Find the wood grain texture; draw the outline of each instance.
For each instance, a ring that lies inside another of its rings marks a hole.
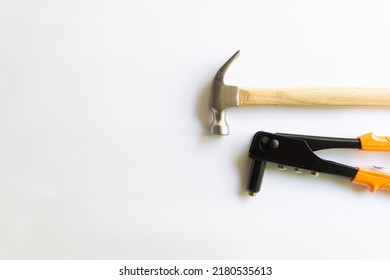
[[[330,88],[239,88],[239,106],[275,105],[308,106],[382,106],[380,107],[390,106],[390,88],[355,88],[334,87]]]

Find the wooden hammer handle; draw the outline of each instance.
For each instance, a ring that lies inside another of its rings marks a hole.
[[[337,87],[333,88],[239,88],[239,106],[270,105],[285,105],[308,106],[390,106],[390,88],[350,88]]]

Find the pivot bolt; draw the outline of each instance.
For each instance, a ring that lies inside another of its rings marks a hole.
[[[261,138],[261,143],[263,144],[267,144],[269,142],[269,138],[266,136],[265,136]]]
[[[277,149],[279,147],[279,143],[278,140],[274,139],[272,139],[269,144],[269,146],[273,149]]]

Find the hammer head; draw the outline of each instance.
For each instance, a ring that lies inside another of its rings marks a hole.
[[[210,133],[218,135],[229,135],[229,127],[226,121],[226,111],[228,107],[239,106],[239,88],[235,86],[226,85],[224,82],[224,76],[226,71],[230,65],[239,55],[239,51],[237,51],[219,70],[216,74],[213,81],[211,89],[210,100],[210,108],[213,114],[213,121],[210,128]]]

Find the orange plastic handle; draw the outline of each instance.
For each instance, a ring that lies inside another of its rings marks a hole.
[[[373,151],[390,151],[390,137],[384,136],[378,136],[372,133],[368,133],[359,137],[361,144],[361,148],[362,150]]]
[[[368,170],[360,168],[359,168],[357,173],[355,177],[352,181],[354,183],[364,185],[368,187],[371,192],[374,192],[379,189],[388,190],[390,190],[390,174],[387,174],[375,171]]]

